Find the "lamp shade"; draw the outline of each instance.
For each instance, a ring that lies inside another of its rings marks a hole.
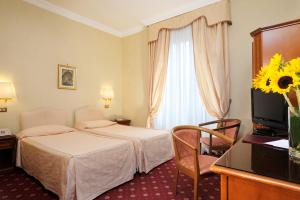
[[[9,82],[0,82],[0,99],[11,99],[15,98],[15,90],[13,84]]]
[[[100,94],[102,98],[111,99],[114,97],[114,92],[112,88],[108,87],[105,87],[101,89]]]

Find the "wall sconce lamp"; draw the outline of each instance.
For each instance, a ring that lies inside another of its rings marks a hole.
[[[110,107],[111,102],[114,97],[114,92],[112,88],[110,87],[103,87],[100,92],[101,97],[104,102],[104,108],[106,108],[106,109]]]
[[[4,105],[0,105],[0,112],[7,112],[7,107],[4,106],[7,103],[15,98],[15,90],[13,84],[9,82],[0,82],[0,103]]]

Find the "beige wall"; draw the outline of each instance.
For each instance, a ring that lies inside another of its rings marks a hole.
[[[133,125],[146,127],[148,97],[146,81],[147,79],[148,52],[147,45],[147,40],[148,36],[146,30],[142,32],[128,37],[123,39],[123,115],[128,118],[132,119]]]
[[[242,119],[243,121],[241,132],[241,135],[249,132],[251,125],[250,93],[251,81],[251,45],[252,39],[249,33],[257,28],[282,22],[298,18],[300,18],[300,1],[296,0],[231,0],[231,6],[232,20],[233,24],[229,29],[230,60],[231,84],[231,96],[233,101],[231,108],[230,116]],[[145,84],[140,81],[146,82],[141,72],[146,70],[140,68],[146,66],[140,64],[141,60],[145,58],[147,53],[144,49],[144,47],[140,47],[145,54],[140,55],[140,50],[137,49],[139,44],[144,43],[145,38],[142,35],[146,33],[141,33],[124,39],[127,46],[131,46],[136,48],[124,48],[124,70],[124,86],[128,83],[134,85]],[[141,125],[145,124],[145,114],[147,111],[146,101],[144,104],[137,99],[134,101],[127,101],[123,106],[124,115],[132,117],[133,121]],[[146,93],[145,92],[143,87],[138,86],[137,88],[127,88],[125,92],[129,92],[133,96]],[[133,114],[129,112],[133,111],[138,111]],[[127,94],[122,94],[125,99]],[[130,110],[124,109],[130,106]],[[133,55],[127,58],[126,55]],[[134,71],[139,73],[131,73]]]
[[[47,107],[62,108],[69,112],[69,123],[71,126],[72,120],[72,112],[75,108],[86,105],[97,105],[103,107],[99,100],[100,98],[100,87],[105,84],[110,85],[114,88],[115,93],[115,97],[112,108],[103,111],[105,115],[122,114],[122,40],[109,34],[104,33],[92,28],[51,13],[18,0],[0,0],[0,80],[12,81],[14,83],[17,95],[17,101],[10,105],[7,113],[0,113],[0,128],[7,127],[17,132],[19,125],[19,116],[20,112],[30,110],[41,107]],[[76,66],[78,70],[78,89],[74,91],[57,89],[57,64],[67,64]]]
[[[106,116],[110,117],[115,114],[124,116],[132,119],[134,125],[145,126],[146,121],[148,100],[146,83],[148,58],[147,47],[147,35],[146,31],[121,39],[35,7],[22,1],[16,0],[4,1],[0,2],[0,25],[1,29],[0,40],[0,81],[7,80],[11,81],[15,84],[18,100],[10,105],[8,113],[0,113],[0,127],[8,127],[17,132],[20,112],[46,106],[66,109],[69,113],[69,124],[72,124],[72,112],[75,108],[85,105],[97,105],[103,107],[99,100],[99,90],[102,85],[108,85],[113,86],[115,93],[112,109],[102,110]],[[282,22],[293,19],[300,18],[300,1],[296,0],[231,0],[232,24],[229,30],[231,73],[231,96],[233,100],[230,116],[243,119],[242,133],[246,133],[250,126],[250,97],[251,75],[251,38],[249,33],[256,28]],[[57,89],[57,64],[66,64],[78,66],[78,89],[74,91]]]
[[[229,30],[230,59],[231,87],[232,106],[231,107],[230,116],[242,119],[243,123],[240,134],[247,134],[251,128],[251,99],[250,95],[252,67],[252,38],[249,33],[258,28],[275,24],[295,19],[300,18],[300,1],[296,0],[250,0],[252,1],[244,0],[231,0],[232,25]]]

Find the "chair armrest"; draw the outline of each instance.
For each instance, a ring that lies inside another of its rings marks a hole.
[[[220,138],[225,140],[227,142],[231,144],[231,145],[234,144],[234,139],[231,138],[218,132],[207,128],[201,127],[199,127],[200,130],[207,133],[211,135],[213,135]]]
[[[213,121],[207,122],[198,124],[199,127],[213,124],[222,122],[222,120],[215,120]]]
[[[235,125],[221,126],[223,127],[212,129],[215,131],[223,130],[233,128],[241,126],[238,124],[233,124]]]

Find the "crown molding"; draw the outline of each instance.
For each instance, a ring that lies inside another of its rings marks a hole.
[[[214,3],[221,1],[222,0],[197,0],[197,2],[189,4],[181,8],[177,9],[171,11],[155,17],[146,19],[140,21],[143,25],[132,28],[125,31],[120,31],[110,26],[80,15],[69,10],[56,5],[51,3],[46,0],[23,0],[23,1],[48,11],[67,18],[74,21],[81,23],[94,28],[101,31],[111,34],[118,37],[125,37],[142,31],[146,26],[168,19],[177,16],[208,5]]]
[[[142,26],[137,26],[135,27],[122,32],[122,36],[120,37],[126,37],[140,32],[144,30],[145,28],[145,27],[141,25]]]
[[[53,4],[45,0],[22,0],[28,3],[38,7],[46,10],[53,13],[63,16],[72,20],[89,26],[104,32],[109,33],[116,36],[121,37],[122,37],[123,33],[107,25],[83,16],[82,16],[71,11],[61,7]]]
[[[143,22],[144,26],[146,26],[162,21],[180,15],[194,10],[199,8],[207,6],[207,5],[215,3],[220,1],[222,0],[197,0],[196,2],[192,3],[180,8],[172,10],[172,11],[164,13],[164,14],[156,16],[157,17],[149,18],[141,21]]]

